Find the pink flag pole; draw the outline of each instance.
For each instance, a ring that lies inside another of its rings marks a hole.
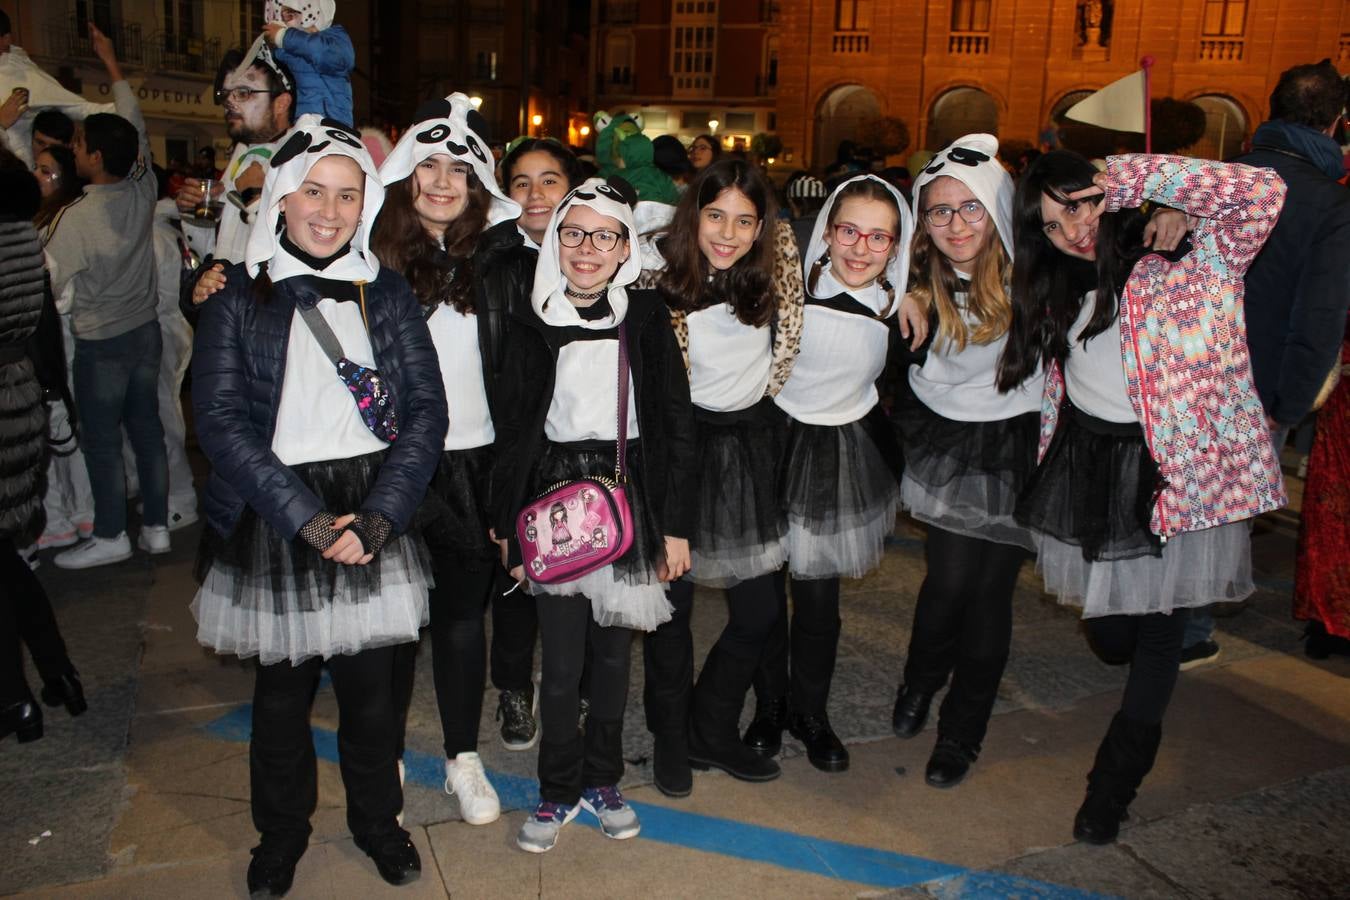
[[[1152,153],[1151,144],[1151,69],[1155,61],[1153,56],[1145,56],[1140,60],[1140,64],[1143,69],[1145,90],[1144,103],[1145,138],[1145,153]]]

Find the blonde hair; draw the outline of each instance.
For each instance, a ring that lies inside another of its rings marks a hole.
[[[909,291],[925,314],[935,307],[939,319],[933,344],[963,350],[968,342],[987,344],[1003,336],[1011,326],[1012,306],[1008,283],[1011,268],[1009,259],[995,227],[986,232],[985,243],[973,262],[969,289],[966,295],[966,311],[977,321],[973,328],[968,326],[955,300],[959,287],[959,279],[950,261],[935,245],[924,217],[920,214],[912,244]]]

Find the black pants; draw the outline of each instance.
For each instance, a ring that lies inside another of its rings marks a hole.
[[[792,612],[790,622],[787,613],[787,597],[783,587],[783,575],[772,576],[779,612],[771,628],[754,681],[755,694],[761,703],[789,695],[791,709],[797,713],[820,716],[826,713],[841,627],[838,578],[804,580],[791,578]]]
[[[24,672],[20,639],[27,646],[34,663],[44,681],[57,681],[71,670],[71,664],[49,599],[42,585],[9,539],[0,541],[0,706],[25,701],[31,696]]]
[[[952,686],[940,708],[938,735],[979,747],[984,737],[1009,653],[1012,630],[1012,596],[1020,566],[1026,554],[1021,548],[965,536],[930,526],[925,551],[927,572],[919,594],[904,672],[904,684],[927,695],[940,690],[951,676]]]
[[[310,724],[310,709],[324,660],[314,657],[294,666],[289,661],[257,666],[252,714],[252,738],[250,744],[251,801],[253,818],[263,843],[296,855],[304,851],[311,830],[310,819],[317,803],[317,764]],[[328,658],[327,663],[339,709],[338,747],[340,767],[346,792],[348,826],[354,836],[371,837],[401,831],[395,819],[403,804],[396,763],[395,709],[392,700],[395,647],[384,647]]]
[[[1170,614],[1154,613],[1143,615],[1110,615],[1085,620],[1089,640],[1095,652],[1109,664],[1129,664],[1130,668],[1121,703],[1121,713],[1130,720],[1147,725],[1159,725],[1163,719],[1178,677],[1183,635],[1189,612],[1183,609]]]
[[[600,627],[593,619],[590,600],[582,595],[536,597],[542,646],[541,721],[542,726],[538,763],[540,794],[544,801],[576,804],[583,788],[617,784],[623,776],[622,729],[627,697],[633,631],[622,627]],[[591,667],[590,708],[584,736],[578,731],[578,709],[583,668],[589,654]]]
[[[654,734],[682,732],[686,727],[693,684],[693,644],[690,621],[695,585],[685,577],[671,584],[668,598],[674,610],[671,620],[644,636],[644,703],[648,729]],[[726,590],[728,622],[716,643],[720,650],[739,659],[759,660],[780,616],[779,575],[771,573],[736,584]]]
[[[434,586],[428,594],[433,661],[433,675],[446,759],[453,759],[459,752],[477,752],[487,664],[484,612],[490,602],[493,618],[491,666],[493,683],[499,690],[521,690],[531,686],[537,619],[534,599],[512,581],[494,558],[468,558],[442,553],[433,559]],[[414,685],[417,642],[398,647],[394,688],[399,730],[398,755],[403,756],[407,717]]]

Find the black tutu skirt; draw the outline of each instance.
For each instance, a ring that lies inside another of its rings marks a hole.
[[[1035,470],[1039,431],[1039,413],[1029,412],[1008,419],[985,422],[957,421],[940,416],[911,394],[895,418],[905,456],[905,471],[901,487],[902,504],[914,519],[953,533],[1035,549],[1030,532],[1013,518],[1019,495]]]
[[[724,588],[779,569],[786,559],[785,539],[787,523],[778,488],[779,472],[787,435],[787,417],[767,397],[751,408],[732,412],[714,412],[695,408],[698,517],[691,543],[692,566],[687,578],[701,585]]]
[[[670,619],[671,610],[664,583],[657,577],[657,564],[664,560],[664,538],[653,512],[645,501],[640,441],[629,441],[627,447],[627,496],[634,525],[633,542],[628,552],[611,564],[572,581],[550,584],[530,582],[531,594],[583,595],[591,600],[594,619],[602,626],[617,626],[649,631]],[[549,442],[531,478],[531,497],[560,482],[585,477],[603,476],[613,478],[615,471],[615,442],[586,441],[569,443]]]
[[[1039,468],[1030,479],[1016,508],[1016,519],[1035,531],[1038,567],[1047,589],[1065,603],[1082,606],[1084,617],[1162,612],[1242,599],[1254,591],[1247,523],[1236,522],[1174,536],[1164,544],[1148,527],[1160,478],[1138,425],[1104,422],[1066,405],[1059,427]]]
[[[345,565],[327,560],[302,538],[288,541],[247,506],[229,537],[204,528],[195,571],[201,586],[192,604],[201,643],[223,653],[259,657],[262,664],[355,653],[368,648],[416,640],[420,628],[428,622],[427,593],[431,580],[428,554],[420,537],[412,533],[392,537],[368,565]],[[297,465],[290,468],[322,500],[323,508],[338,514],[358,510],[373,487],[385,451],[352,458]]]
[[[878,566],[884,553],[884,538],[893,531],[899,503],[899,483],[904,463],[891,426],[878,406],[862,419],[840,426],[809,425],[791,419],[783,466],[781,494],[788,520],[787,551],[790,574],[801,579],[860,577]]]
[[[492,444],[476,448],[444,451],[417,516],[417,524],[433,557],[439,559],[448,556],[464,561],[496,560],[499,555],[498,547],[491,542],[487,501],[490,473],[494,458]]]

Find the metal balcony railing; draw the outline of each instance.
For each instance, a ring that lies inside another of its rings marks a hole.
[[[973,32],[969,31],[951,31],[949,38],[949,53],[955,55],[988,55],[990,46],[990,34],[986,31]]]
[[[839,54],[853,54],[870,52],[870,34],[866,32],[852,31],[844,31],[842,32],[835,32],[833,36],[832,47],[833,52]]]
[[[221,57],[221,39],[159,31],[152,34],[149,42],[146,63],[148,67],[161,71],[205,75],[214,75],[218,69]]]
[[[86,27],[72,15],[66,22],[46,26],[45,32],[48,55],[60,59],[97,59]],[[144,61],[144,45],[141,26],[137,24],[112,21],[105,33],[111,38],[119,61],[126,64],[141,65]]]

